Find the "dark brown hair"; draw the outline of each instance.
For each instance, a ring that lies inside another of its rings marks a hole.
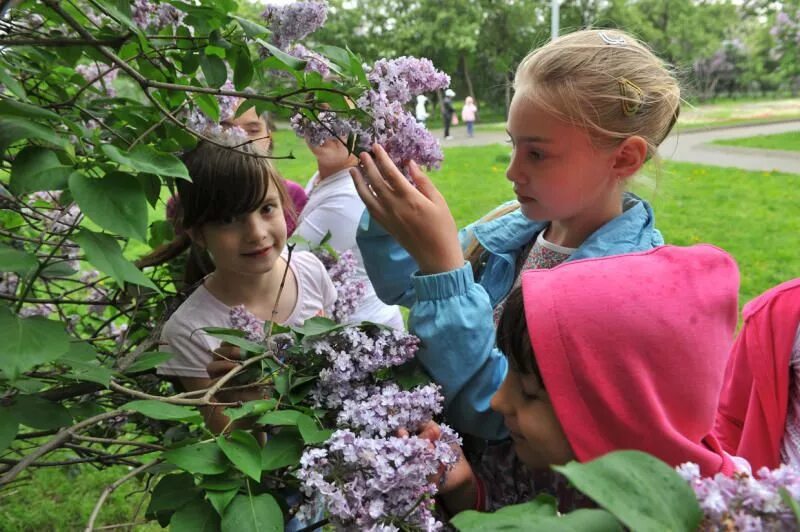
[[[508,360],[510,368],[522,374],[534,374],[543,383],[532,346],[525,315],[522,291],[521,286],[512,290],[507,299],[497,327],[497,346],[504,353]]]

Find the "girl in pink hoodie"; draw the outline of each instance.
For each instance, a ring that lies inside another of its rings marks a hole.
[[[509,360],[509,373],[491,401],[492,408],[502,414],[511,435],[510,441],[490,448],[476,465],[463,460],[448,473],[441,494],[446,510],[454,514],[465,509],[491,510],[530,499],[544,489],[558,498],[562,512],[587,502],[548,466],[592,460],[614,450],[631,449],[645,451],[673,466],[689,461],[698,464],[703,475],[732,474],[738,467],[711,434],[727,356],[736,324],[739,277],[735,261],[725,252],[708,244],[684,248],[665,245],[649,251],[566,263],[550,270],[531,270],[523,273],[521,287],[511,293],[498,328],[498,344]],[[436,439],[438,428],[433,423],[423,430],[424,435]]]

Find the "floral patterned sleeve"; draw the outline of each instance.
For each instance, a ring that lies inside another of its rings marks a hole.
[[[555,497],[559,503],[559,511],[566,512],[579,508],[593,507],[595,503],[570,486],[566,478],[552,470],[546,470],[531,472],[514,452],[512,440],[506,440],[495,445],[490,445],[482,454],[479,461],[473,465],[474,471],[482,483],[483,501],[478,501],[481,511],[493,512],[505,506],[523,503],[531,500],[542,491]]]

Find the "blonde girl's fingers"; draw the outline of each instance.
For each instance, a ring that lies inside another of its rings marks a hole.
[[[392,192],[372,157],[368,153],[362,152],[359,156],[361,165],[360,170],[373,193],[379,200],[391,195]]]
[[[384,179],[388,185],[396,194],[401,195],[412,193],[414,188],[404,175],[391,159],[388,154],[382,146],[378,144],[373,144],[373,151],[375,154],[375,161]]]
[[[422,170],[413,159],[409,164],[409,170],[410,174],[413,179],[417,189],[426,197],[431,200],[437,202],[444,199],[441,194],[426,174]]]
[[[370,214],[377,219],[383,214],[383,210],[379,200],[366,180],[360,169],[356,168],[350,168],[350,174],[353,180],[357,193],[362,200]]]

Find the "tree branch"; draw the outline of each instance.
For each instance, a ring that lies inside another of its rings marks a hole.
[[[91,514],[84,532],[91,532],[94,528],[95,521],[99,514],[101,508],[110,494],[117,489],[124,483],[164,460],[162,458],[158,458],[139,467],[133,470],[104,489]]]

